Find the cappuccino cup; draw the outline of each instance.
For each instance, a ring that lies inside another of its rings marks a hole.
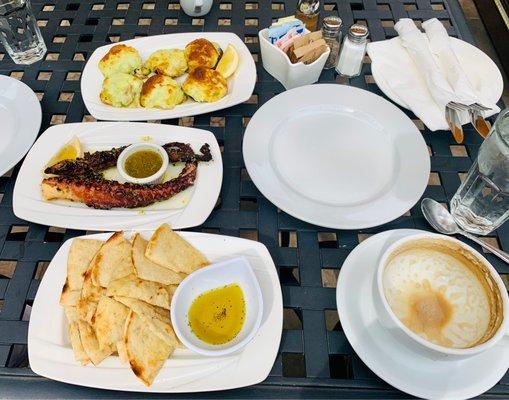
[[[374,297],[377,311],[383,326],[396,336],[401,343],[426,356],[436,359],[454,357],[458,358],[467,357],[482,352],[498,343],[509,331],[509,300],[507,291],[499,275],[492,265],[479,253],[459,240],[448,236],[427,233],[406,237],[397,241],[386,250],[380,259],[374,286]]]

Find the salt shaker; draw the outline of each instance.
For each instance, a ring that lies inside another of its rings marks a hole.
[[[354,77],[359,75],[362,67],[363,59],[366,53],[367,39],[369,33],[368,28],[363,25],[357,24],[353,24],[349,29],[348,33],[345,37],[343,43],[336,68],[336,70],[340,75],[348,77]]]
[[[324,66],[324,69],[328,69],[336,67],[339,52],[341,37],[341,30],[342,22],[341,18],[333,16],[328,16],[323,19],[323,26],[322,28],[323,38],[331,50],[328,58]]]

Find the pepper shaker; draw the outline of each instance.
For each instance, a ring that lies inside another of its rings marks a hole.
[[[348,77],[354,77],[359,75],[361,71],[364,55],[365,57],[367,43],[367,39],[369,32],[366,26],[358,24],[354,24],[349,29],[348,33],[345,37],[343,43],[336,68],[336,70],[340,75]]]
[[[336,66],[339,53],[341,38],[341,30],[342,22],[341,18],[333,16],[328,16],[323,19],[323,26],[322,28],[323,38],[331,50],[328,58],[324,66],[324,69],[328,69],[333,68]]]

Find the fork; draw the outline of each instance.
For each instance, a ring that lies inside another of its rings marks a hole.
[[[445,117],[447,121],[454,138],[457,143],[462,143],[464,138],[463,130],[459,116],[459,111],[466,111],[470,110],[469,106],[461,103],[451,101],[446,104]]]
[[[454,113],[458,123],[459,127],[461,127],[459,119],[457,112],[462,111],[468,111],[470,117],[470,121],[473,126],[480,135],[484,138],[488,136],[491,126],[484,118],[482,113],[485,111],[491,110],[491,108],[486,107],[479,103],[474,103],[467,105],[462,103],[454,102],[449,102],[447,106],[452,109],[451,113],[455,112]],[[454,136],[457,142],[460,143],[463,139],[463,133],[458,131],[456,134],[454,130],[452,130]],[[458,138],[460,141],[458,142]]]

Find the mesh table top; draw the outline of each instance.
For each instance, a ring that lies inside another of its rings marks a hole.
[[[256,60],[258,77],[254,93],[248,101],[231,108],[199,116],[163,121],[167,124],[192,126],[210,130],[215,134],[223,152],[224,178],[219,202],[206,222],[193,230],[225,234],[259,240],[267,246],[277,266],[283,291],[284,311],[284,328],[279,354],[270,375],[264,383],[250,388],[207,394],[206,397],[235,397],[288,398],[300,397],[393,398],[408,397],[381,381],[362,363],[346,340],[336,310],[335,287],[340,267],[349,253],[359,242],[376,233],[394,228],[413,228],[429,230],[418,205],[396,220],[380,227],[358,231],[331,230],[307,224],[281,212],[256,189],[244,167],[241,150],[243,132],[250,118],[263,103],[285,89],[262,68],[257,33],[275,18],[293,14],[297,1],[229,0],[215,1],[211,12],[204,17],[192,18],[185,15],[176,0],[101,0],[89,1],[67,0],[36,0],[32,4],[48,48],[45,60],[30,67],[15,66],[6,54],[0,53],[0,73],[22,80],[35,91],[41,102],[43,113],[41,132],[53,124],[95,120],[87,112],[80,94],[80,76],[88,56],[98,47],[108,43],[156,34],[195,31],[232,31],[244,40]],[[29,368],[27,354],[27,330],[32,302],[45,269],[62,242],[86,232],[31,224],[14,216],[12,208],[12,193],[20,163],[0,180],[0,396],[35,397],[136,397],[136,394],[107,392],[58,383],[36,376]],[[372,41],[395,37],[394,24],[399,18],[409,17],[419,22],[435,16],[443,22],[451,35],[473,41],[456,0],[324,0],[322,15],[340,15],[346,27],[355,22],[368,25]],[[423,134],[431,156],[431,176],[424,196],[448,204],[477,153],[481,139],[470,126],[465,129],[465,142],[457,145],[449,132],[430,133],[411,112],[405,111]],[[353,85],[382,95],[371,76],[369,60],[365,59],[361,76],[350,80],[338,78],[333,70],[323,71],[320,81]],[[485,239],[505,250],[509,251],[509,223]],[[488,395],[505,397],[509,395],[509,374]],[[490,254],[485,255],[509,283],[509,267]]]

